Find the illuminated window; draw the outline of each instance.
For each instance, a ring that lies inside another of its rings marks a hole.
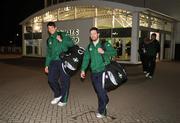
[[[165,21],[164,24],[165,24],[164,27],[165,25],[164,30],[166,31],[170,31],[171,33],[172,29],[172,23]]]
[[[46,22],[53,21],[57,21],[57,10],[53,10],[55,11],[50,11],[46,12],[43,16],[43,21]]]
[[[120,28],[124,27],[124,28],[128,27],[132,27],[132,16],[130,15],[115,15],[114,18],[114,27],[116,28]]]
[[[68,7],[60,8],[58,10],[58,20],[70,20],[75,18],[75,11],[74,7],[72,7],[66,6]]]
[[[35,18],[34,16],[33,23],[37,23],[42,22],[42,16],[36,16]]]
[[[140,26],[147,27],[148,27],[148,19],[149,19],[148,15],[142,14],[140,14]]]
[[[76,7],[76,18],[88,18],[96,16],[95,15],[95,8],[93,7]]]
[[[32,27],[33,27],[33,32],[42,32],[42,23],[34,23]]]
[[[163,30],[164,23],[163,20],[160,19],[155,17],[151,17],[151,28]]]
[[[97,20],[97,27],[101,29],[106,28],[113,28],[112,23],[112,16],[108,16],[110,17],[98,17]]]
[[[106,16],[113,15],[113,10],[112,9],[104,8],[97,8],[97,16]]]

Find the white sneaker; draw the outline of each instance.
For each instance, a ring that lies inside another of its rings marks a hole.
[[[99,118],[104,118],[105,116],[99,113],[96,113],[96,117]]]
[[[148,71],[144,71],[142,72],[146,74],[147,72]]]
[[[148,73],[144,76],[147,77],[148,77],[150,73]]]
[[[65,103],[59,102],[58,105],[59,106],[61,107],[66,106],[67,103]]]
[[[55,98],[51,101],[52,106],[53,105],[56,104],[60,101],[61,97],[62,96]]]
[[[108,104],[106,104],[106,111],[108,107]]]
[[[152,76],[148,76],[150,80],[151,78],[152,80]]]

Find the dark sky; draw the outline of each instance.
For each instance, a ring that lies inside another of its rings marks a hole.
[[[1,45],[11,40],[16,40],[13,38],[15,38],[17,33],[21,33],[21,26],[19,26],[19,23],[32,14],[42,9],[43,9],[44,5],[44,0],[2,0],[0,1],[1,9],[0,7],[1,15],[1,20],[0,18],[1,25],[1,30],[0,45]]]

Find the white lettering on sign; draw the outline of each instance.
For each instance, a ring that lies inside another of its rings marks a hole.
[[[60,31],[63,31],[70,35],[72,38],[75,44],[78,44],[80,40],[79,36],[80,32],[80,30],[78,29],[65,29]]]

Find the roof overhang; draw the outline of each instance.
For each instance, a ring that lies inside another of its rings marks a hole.
[[[137,7],[125,4],[114,2],[105,1],[97,0],[79,0],[77,1],[73,1],[65,2],[54,5],[51,6],[43,9],[31,15],[21,22],[20,21],[20,25],[22,25],[26,23],[28,21],[34,17],[39,16],[43,14],[48,11],[64,7],[69,6],[91,6],[103,8],[113,8],[122,9],[133,12],[136,11],[144,11],[145,9],[146,8]]]
[[[180,20],[177,19],[168,15],[162,13],[148,8],[146,8],[146,12],[153,13],[155,15],[161,16],[162,18],[166,18],[166,20],[174,21],[179,22],[180,22]]]

